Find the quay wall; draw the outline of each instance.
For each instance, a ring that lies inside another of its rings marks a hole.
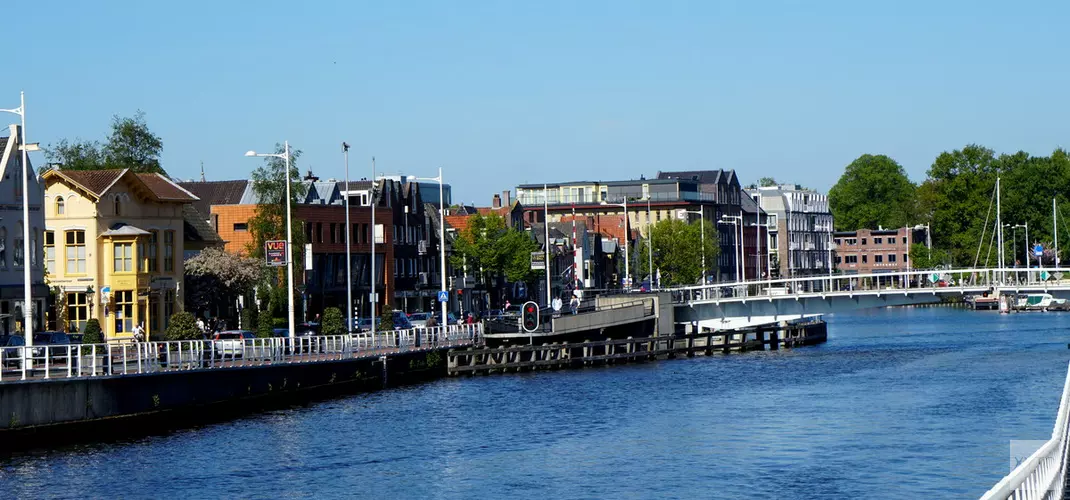
[[[402,385],[446,376],[445,361],[447,347],[380,356],[298,363],[80,378],[15,381],[0,384],[0,449],[11,449],[69,440],[82,434],[99,435],[157,430],[171,426],[226,419],[235,415],[278,405],[300,404],[316,398],[380,389],[388,385]]]

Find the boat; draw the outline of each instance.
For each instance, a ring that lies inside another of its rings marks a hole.
[[[1067,300],[1055,298],[1050,294],[1044,293],[1019,295],[1015,303],[1015,309],[1021,310],[1032,311],[1061,310],[1070,310],[1070,304],[1067,304]]]

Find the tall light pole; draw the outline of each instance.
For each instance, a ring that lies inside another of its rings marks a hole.
[[[31,263],[34,257],[30,252],[30,232],[28,178],[29,174],[27,152],[38,149],[36,144],[27,144],[26,139],[25,106],[24,92],[20,92],[20,107],[13,109],[0,109],[2,111],[19,115],[21,119],[21,139],[20,143],[22,176],[23,212],[23,248],[24,292],[23,316],[24,326],[24,342],[28,347],[33,345],[33,325],[32,321],[33,315],[32,308]]]
[[[552,296],[551,286],[550,255],[549,225],[548,202],[548,185],[544,184],[543,196],[544,198],[544,237],[545,243],[544,248],[546,291],[546,306],[551,308]]]
[[[630,288],[631,281],[630,278],[628,242],[630,236],[629,225],[629,221],[627,207],[627,197],[625,194],[623,203],[611,203],[604,200],[600,204],[604,206],[618,206],[623,208],[624,212],[624,249],[625,271],[625,282],[628,286],[624,288]]]
[[[346,181],[345,182],[346,189],[345,198],[345,217],[346,273],[347,301],[346,321],[347,321],[346,331],[351,333],[355,326],[353,311],[352,289],[351,262],[351,246],[350,199],[350,190],[348,160],[349,145],[345,142],[342,142],[342,146],[344,155]]]
[[[1054,245],[1054,249],[1055,253],[1054,258],[1054,265],[1056,269],[1059,267],[1060,262],[1058,248],[1058,240],[1057,217],[1057,213],[1056,198],[1053,197],[1053,223]]]
[[[251,150],[245,153],[245,157],[265,157],[282,158],[285,162],[285,170],[284,177],[286,185],[285,191],[286,215],[287,270],[287,278],[288,328],[290,341],[295,343],[295,311],[293,299],[293,288],[295,287],[293,271],[293,265],[291,207],[292,202],[290,173],[290,148],[285,140],[283,154],[261,154]]]
[[[375,157],[371,157],[372,177],[372,186],[370,194],[371,208],[371,227],[370,266],[371,270],[370,275],[370,326],[371,338],[375,339],[377,315],[377,284],[375,272],[377,267],[377,262],[375,250],[377,229],[375,217],[375,210],[377,203],[377,196],[379,189],[379,183],[376,177]]]
[[[650,278],[650,289],[653,290],[654,286],[654,271],[652,257],[652,236],[651,213],[651,197],[649,194],[645,197],[647,204],[647,226],[648,260],[648,271]]]
[[[439,176],[432,178],[411,177],[410,180],[425,181],[437,181],[439,185],[440,202],[439,207],[440,231],[440,268],[441,285],[440,292],[447,292],[445,270],[445,224],[444,189],[442,169],[443,168],[439,167]],[[448,319],[447,308],[448,300],[440,302],[442,318],[442,326],[449,326]]]

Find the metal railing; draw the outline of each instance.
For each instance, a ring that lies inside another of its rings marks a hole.
[[[793,298],[811,295],[823,296],[834,295],[850,295],[862,292],[881,293],[923,291],[944,291],[962,293],[1001,288],[1023,288],[1042,290],[1051,287],[1070,287],[1070,282],[1056,279],[1064,274],[1070,280],[1070,268],[968,268],[967,269],[917,270],[860,274],[841,274],[784,279],[756,280],[662,289],[672,293],[674,302],[681,303],[704,301],[747,300],[758,298]]]
[[[339,360],[456,346],[474,345],[481,340],[483,332],[481,324],[456,325],[377,332],[373,335],[369,332],[333,336],[281,337],[242,339],[137,342],[133,343],[52,345],[28,347],[0,347],[0,383],[30,379],[61,379],[77,377],[116,376],[174,371],[229,368]]]
[[[1063,498],[1066,480],[1067,468],[1068,436],[1070,436],[1068,413],[1070,413],[1070,366],[1068,366],[1068,375],[1064,386],[1057,416],[1051,439],[1026,459],[1016,466],[1012,472],[1006,476],[982,496],[982,500],[1029,499],[1048,499],[1057,500]]]

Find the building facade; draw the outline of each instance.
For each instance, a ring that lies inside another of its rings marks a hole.
[[[98,318],[107,341],[132,341],[135,325],[144,325],[148,338],[159,339],[171,316],[183,309],[182,299],[184,242],[187,238],[184,207],[198,198],[162,175],[137,173],[125,170],[74,171],[50,170],[41,176],[45,185],[46,229],[44,240],[47,267],[50,283],[58,288],[61,304],[57,309],[60,322],[68,332],[82,332],[89,318]]]
[[[855,231],[834,233],[836,270],[844,274],[875,274],[905,271],[910,269],[909,250],[913,242],[913,232],[910,228],[872,230],[862,229]]]
[[[45,266],[43,244],[47,236],[45,218],[42,208],[43,189],[30,163],[25,166],[30,175],[26,179],[28,192],[23,193],[23,177],[20,126],[10,125],[8,137],[0,137],[0,166],[4,170],[0,180],[0,326],[5,334],[23,330],[25,293],[25,266],[29,265],[31,280],[31,294],[34,331],[41,331],[45,325],[45,312],[50,294],[45,281]],[[28,226],[30,230],[30,256],[25,257],[24,230]],[[29,222],[23,219],[23,201],[29,202]]]
[[[770,253],[771,267],[775,276],[785,278],[815,276],[828,274],[831,266],[829,260],[832,240],[833,218],[829,205],[827,195],[793,185],[779,185],[745,190],[747,194],[768,216],[768,247],[774,250]]]

